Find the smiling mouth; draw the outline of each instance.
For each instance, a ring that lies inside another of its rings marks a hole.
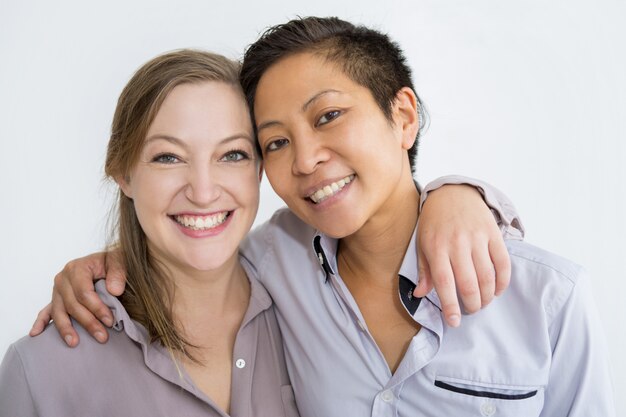
[[[212,229],[219,226],[225,222],[232,212],[230,210],[206,216],[176,215],[170,216],[175,222],[184,227],[192,230],[201,231]]]
[[[339,192],[348,184],[354,179],[355,175],[352,174],[336,182],[327,185],[319,189],[307,197],[314,203],[318,204],[327,199],[335,195]]]

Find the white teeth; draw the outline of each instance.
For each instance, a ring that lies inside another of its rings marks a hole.
[[[350,175],[338,181],[325,186],[311,194],[309,197],[313,202],[317,204],[339,192],[339,191],[354,179],[354,175]]]
[[[313,199],[314,201],[321,200],[325,195],[325,194],[323,190],[319,190],[310,198]]]
[[[205,230],[213,228],[218,226],[224,222],[228,216],[228,212],[223,212],[208,216],[174,216],[174,219],[180,224],[188,228],[195,230]]]

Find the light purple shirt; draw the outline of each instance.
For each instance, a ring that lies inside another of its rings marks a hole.
[[[566,260],[520,241],[508,240],[512,265],[511,287],[487,308],[474,315],[465,317],[460,328],[448,328],[442,318],[440,302],[434,291],[422,300],[409,295],[418,281],[415,239],[409,244],[398,278],[402,303],[421,329],[413,338],[396,371],[392,374],[354,299],[339,275],[336,262],[337,241],[315,231],[286,209],[277,212],[268,223],[255,230],[242,251],[256,267],[259,278],[273,297],[284,341],[288,368],[300,412],[303,417],[364,416],[382,417],[453,416],[562,417],[615,416],[602,327],[594,307],[587,281],[580,267]],[[510,202],[495,189],[482,183],[483,195],[499,218],[504,235],[520,240],[523,234],[520,223]]]
[[[26,337],[11,345],[0,367],[0,417],[23,417],[38,416],[63,417],[132,416],[223,417],[227,416],[205,394],[196,387],[181,365],[177,368],[168,351],[158,343],[151,343],[144,327],[130,319],[126,311],[118,300],[106,292],[103,280],[96,284],[97,292],[114,313],[115,325],[109,332],[109,342],[104,345],[97,343],[81,326],[75,326],[82,342],[71,350],[63,342],[52,324],[41,335],[33,338]],[[271,299],[263,287],[251,276],[251,296],[248,308],[235,341],[232,374],[231,416],[260,417],[297,417],[298,413],[284,363],[283,347]]]

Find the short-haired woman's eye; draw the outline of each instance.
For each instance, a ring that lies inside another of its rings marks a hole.
[[[270,152],[278,150],[286,146],[289,142],[288,140],[284,138],[280,138],[272,141],[270,143],[269,142],[265,148],[266,152]]]
[[[317,121],[315,125],[317,127],[326,124],[335,119],[341,114],[341,111],[337,110],[333,110],[323,114]]]

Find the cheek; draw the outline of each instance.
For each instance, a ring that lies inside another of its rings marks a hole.
[[[284,201],[287,197],[288,189],[292,178],[291,165],[286,156],[273,155],[265,158],[264,165],[265,175],[273,189]]]
[[[260,183],[257,165],[252,163],[249,166],[228,168],[220,174],[222,186],[243,205],[247,207],[250,206],[256,210],[258,204],[260,191],[259,187]]]
[[[170,171],[152,172],[139,174],[131,179],[131,185],[132,186],[135,205],[139,217],[139,211],[147,213],[164,211],[171,203],[179,192],[183,189],[184,183],[183,173],[172,170]]]

